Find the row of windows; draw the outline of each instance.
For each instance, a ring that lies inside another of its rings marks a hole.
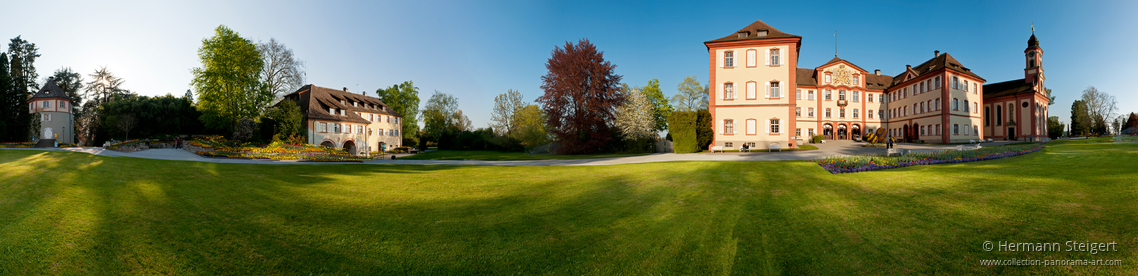
[[[775,66],[781,65],[780,60],[780,49],[770,49],[767,53],[766,65]],[[747,57],[747,67],[757,67],[757,50],[751,49],[746,51]],[[734,67],[734,51],[725,51],[723,57],[723,67]]]
[[[737,134],[737,130],[734,123],[734,120],[730,119],[722,120],[722,125],[720,134]],[[771,119],[767,122],[766,131],[767,134],[780,134],[780,119]],[[746,122],[746,129],[745,134],[750,135],[757,135],[757,120],[753,119],[748,119]]]
[[[824,118],[831,118],[831,108],[824,108]],[[852,118],[860,118],[859,109],[854,108],[856,109],[852,109]],[[807,110],[807,117],[814,117],[814,108],[810,106]],[[796,107],[795,111],[796,117],[802,117],[802,107]],[[846,118],[846,109],[842,108],[839,111],[839,118]],[[872,119],[874,116],[873,110],[869,110],[867,114],[868,118]],[[883,112],[879,111],[879,117],[884,115]]]
[[[357,125],[334,123],[317,122],[316,125],[316,132],[321,133],[335,133],[358,134],[364,134],[364,125]],[[379,129],[373,134],[380,136],[399,136],[399,129]]]
[[[766,93],[764,98],[771,99],[776,99],[781,98],[780,89],[780,82],[768,82],[765,89]],[[732,100],[737,98],[734,90],[734,83],[725,83],[723,89],[724,100]],[[757,99],[757,83],[752,81],[746,83],[746,99]]]
[[[66,108],[67,108],[68,103],[69,102],[60,100],[56,100],[56,106],[61,109]],[[41,107],[44,108],[50,108],[52,104],[50,104],[54,101],[42,101],[42,103]]]
[[[972,127],[968,124],[963,125],[963,129],[959,124],[953,124],[953,135],[961,135],[961,131],[963,131],[963,135],[973,135],[971,134],[979,135],[978,127],[973,125]],[[941,124],[936,124],[935,126],[931,125],[920,126],[919,131],[920,135],[941,135]],[[895,128],[890,130],[890,135],[895,136],[902,136],[903,132],[903,128]]]
[[[399,117],[384,115],[369,114],[365,114],[358,112],[354,112],[359,116],[371,122],[376,122],[399,123]],[[346,110],[333,108],[329,108],[329,114],[335,115],[346,116]]]

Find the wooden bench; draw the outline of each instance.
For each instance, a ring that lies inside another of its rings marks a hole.
[[[713,154],[716,150],[717,151],[723,152],[724,150],[722,146],[714,146],[712,148],[711,146],[711,151]]]
[[[780,144],[776,142],[772,142],[768,147],[768,152],[769,152],[775,149],[779,150],[781,153],[781,146]]]

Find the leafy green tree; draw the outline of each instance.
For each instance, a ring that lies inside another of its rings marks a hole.
[[[658,79],[653,79],[648,81],[648,85],[640,88],[641,93],[643,93],[651,104],[653,108],[653,116],[656,131],[664,131],[668,129],[668,117],[671,113],[673,109],[672,105],[669,103],[669,99],[665,97],[660,87]]]
[[[694,111],[707,108],[708,102],[707,96],[708,96],[707,90],[701,84],[695,76],[687,76],[681,83],[677,85],[677,94],[673,96],[671,100],[675,110],[680,111]]]
[[[133,118],[134,124],[129,127],[129,134],[145,138],[156,138],[156,136],[200,133],[203,129],[199,120],[200,114],[189,101],[182,97],[178,97],[169,94],[162,96],[153,97],[145,96],[131,96],[118,100],[102,104],[97,109],[98,116],[101,129],[106,131],[106,135],[121,138],[126,138],[127,134],[120,124],[126,114]],[[102,139],[97,138],[89,141],[97,144]]]
[[[414,86],[413,81],[406,81],[402,83],[394,85],[385,89],[376,89],[377,98],[403,116],[402,123],[402,135],[404,139],[412,139],[419,133],[418,128],[419,106],[420,102],[419,93],[419,88]],[[404,143],[409,145],[410,143]]]
[[[261,79],[264,63],[256,46],[250,40],[243,38],[236,32],[221,24],[215,31],[215,36],[202,40],[203,46],[197,51],[203,66],[191,69],[194,76],[192,83],[197,96],[199,110],[202,114],[201,120],[209,127],[232,130],[241,118],[258,118],[273,100],[274,94]]]
[[[274,140],[284,140],[296,135],[302,136],[305,135],[304,117],[299,106],[293,100],[284,100],[266,112],[265,117],[270,118],[274,123]]]
[[[491,115],[492,126],[498,135],[504,136],[508,139],[514,138],[512,134],[515,128],[515,117],[519,110],[525,106],[523,96],[520,92],[511,89],[506,92],[495,97],[495,103]]]
[[[547,117],[539,106],[535,104],[531,104],[519,109],[514,117],[515,121],[516,134],[517,138],[526,149],[530,150],[536,147],[549,143],[550,137],[545,124]]]
[[[1065,125],[1060,122],[1058,116],[1049,116],[1048,119],[1048,137],[1051,139],[1058,139],[1062,134],[1064,130]]]
[[[435,140],[439,145],[439,149],[447,149],[451,146],[450,141],[463,131],[469,130],[469,121],[458,107],[458,98],[448,94],[440,92],[436,90],[427,103],[422,112],[424,123],[424,130],[429,139]]]

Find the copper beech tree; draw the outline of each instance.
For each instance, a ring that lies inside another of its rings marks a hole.
[[[548,73],[542,77],[544,94],[537,99],[547,116],[547,124],[549,132],[560,145],[555,151],[560,154],[575,154],[592,153],[610,148],[614,138],[612,125],[615,108],[625,101],[620,91],[621,76],[614,73],[615,65],[603,59],[603,52],[599,52],[587,39],[582,39],[575,45],[568,41],[563,48],[556,46],[546,64]]]

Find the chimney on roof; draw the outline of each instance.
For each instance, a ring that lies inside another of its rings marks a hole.
[[[343,87],[343,91],[346,92],[348,92],[348,88],[347,87]]]
[[[911,65],[906,65],[907,71],[912,69]]]
[[[363,96],[367,96],[367,94],[366,90],[361,92],[363,93],[362,94]]]
[[[934,58],[937,57],[941,56],[940,55],[940,51],[938,50],[934,50]]]
[[[875,69],[875,73],[876,75],[880,75],[881,73],[882,72],[878,69]]]

